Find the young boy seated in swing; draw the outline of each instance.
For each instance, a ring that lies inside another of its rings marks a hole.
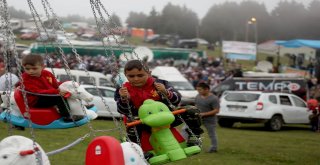
[[[50,72],[44,69],[45,67],[44,60],[41,55],[28,55],[22,58],[22,65],[24,72],[22,75],[23,84],[27,92],[26,95],[29,107],[43,108],[55,106],[59,109],[60,114],[66,122],[71,122],[74,120],[79,120],[84,117],[77,116],[73,116],[73,120],[72,120],[68,111],[69,108],[67,102],[63,97],[67,92],[59,90],[59,86],[62,82],[58,82],[54,75]]]
[[[145,100],[150,99],[163,102],[165,104],[170,108],[170,104],[177,106],[181,99],[181,94],[171,86],[170,86],[166,80],[156,79],[151,76],[151,73],[145,64],[138,60],[131,60],[126,63],[124,69],[124,73],[128,80],[128,82],[124,83],[122,87],[117,88],[115,95],[115,101],[117,102],[118,112],[125,115],[129,120],[135,120],[130,117],[130,110],[133,117],[138,117],[138,110]],[[149,142],[150,133],[151,133],[150,127],[143,125],[136,126],[140,141],[141,141],[141,146],[144,152],[152,150],[152,148]],[[134,133],[132,129],[128,129],[127,131],[129,139],[133,142],[137,142],[137,138]],[[178,133],[173,132],[179,142],[184,140],[182,136]],[[177,124],[181,124],[181,121],[176,117],[175,123],[172,124],[172,126],[176,126]]]

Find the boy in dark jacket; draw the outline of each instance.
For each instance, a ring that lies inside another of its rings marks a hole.
[[[124,73],[128,80],[128,82],[124,83],[122,87],[118,88],[115,93],[115,100],[117,103],[118,108],[118,112],[125,115],[129,120],[133,120],[133,118],[138,116],[138,109],[143,103],[146,99],[151,99],[162,102],[172,109],[169,105],[177,106],[181,100],[181,96],[179,92],[169,85],[167,81],[153,78],[150,73],[149,69],[138,60],[132,60],[127,62],[124,69]],[[150,131],[150,127],[142,125],[138,125],[137,128],[139,139],[141,139],[141,146],[144,151],[153,150],[149,142]],[[184,141],[183,137],[178,133],[176,133],[176,137],[179,142]],[[136,142],[138,141],[134,136],[129,137],[131,141]],[[176,117],[176,121],[173,125],[181,124]],[[127,130],[128,134],[129,135],[133,133],[128,132],[130,129]],[[132,117],[130,114],[131,111]]]

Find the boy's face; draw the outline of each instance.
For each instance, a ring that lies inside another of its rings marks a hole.
[[[44,65],[42,64],[38,64],[34,65],[27,65],[23,66],[25,71],[28,75],[36,77],[40,77],[41,75],[41,71],[44,69]]]
[[[209,89],[207,89],[200,87],[196,87],[196,89],[200,95],[206,96],[206,95],[210,93]]]
[[[149,73],[148,73],[144,70],[143,69],[139,70],[135,68],[129,71],[128,70],[125,72],[125,76],[126,76],[130,84],[137,87],[142,87],[146,82],[149,76]]]

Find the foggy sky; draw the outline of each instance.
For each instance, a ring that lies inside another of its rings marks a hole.
[[[155,7],[156,11],[160,12],[163,8],[169,2],[174,5],[185,6],[193,11],[197,13],[199,18],[202,19],[210,8],[215,4],[220,4],[229,1],[240,2],[244,0],[100,0],[110,14],[114,13],[119,16],[122,22],[125,22],[126,17],[127,18],[130,11],[137,12],[142,12],[148,15],[152,8]],[[71,14],[75,14],[87,17],[93,17],[92,11],[90,5],[89,0],[48,0],[55,13],[59,16],[66,16]],[[30,13],[29,6],[28,8],[27,0],[7,0],[8,5],[25,11]],[[264,3],[266,6],[268,11],[271,11],[282,0],[254,0],[260,3]],[[41,4],[41,0],[32,0],[36,8],[39,13],[43,13],[43,8]],[[295,0],[296,2],[303,3],[307,7],[312,0]]]

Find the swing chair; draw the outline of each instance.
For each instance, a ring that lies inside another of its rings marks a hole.
[[[20,112],[20,114],[24,114],[25,118],[21,115],[17,115],[17,113],[10,113],[9,115],[8,111],[1,113],[0,118],[2,120],[6,120],[6,118],[10,118],[10,122],[15,125],[23,127],[29,127],[28,118],[26,115],[29,114],[30,118],[31,122],[32,120],[31,127],[35,128],[50,129],[71,128],[71,127],[80,126],[85,124],[90,120],[87,115],[82,119],[77,121],[69,122],[65,122],[60,115],[55,107],[41,108],[29,107],[29,112],[27,112],[27,108],[25,102],[24,103],[23,93],[20,88],[19,86],[18,88],[14,90],[14,101],[17,105],[15,107],[11,107],[13,111],[17,110],[13,108],[18,108]],[[96,107],[91,107],[89,110],[96,112],[97,111]]]
[[[78,101],[79,106],[77,107],[85,112],[82,114],[84,115],[83,119],[77,121],[73,120],[73,122],[65,122],[57,111],[56,107],[42,108],[36,108],[27,106],[27,102],[25,96],[28,92],[24,90],[23,81],[21,78],[21,71],[19,74],[21,86],[14,90],[12,99],[12,103],[6,105],[9,105],[7,110],[0,115],[0,120],[6,121],[10,120],[9,122],[15,125],[23,127],[29,127],[47,129],[54,129],[69,128],[83,125],[89,122],[89,119],[82,103]],[[28,1],[29,5],[38,33],[40,33],[40,28],[38,22],[42,27],[46,33],[48,36],[48,34],[37,12],[33,6],[31,1]],[[76,85],[74,81],[72,81],[72,85],[74,89],[73,95],[67,99],[69,103],[74,94],[75,96],[80,95],[79,86]],[[63,52],[60,46],[59,48],[60,52],[65,63],[66,70],[69,70],[70,70],[68,66]],[[97,111],[96,107],[92,107],[88,110],[95,112]],[[21,67],[20,63],[16,59],[16,64],[20,69]],[[72,79],[70,71],[68,72],[68,76]],[[16,50],[14,49],[14,55],[16,56]],[[35,93],[30,93],[34,95],[40,95]],[[11,110],[17,113],[10,113]],[[47,12],[48,20],[50,17]],[[7,99],[10,100],[10,94]],[[80,92],[85,92],[84,89]],[[82,63],[81,59],[79,62]],[[14,57],[17,59],[19,57]],[[69,113],[71,111],[68,109]],[[9,35],[12,33],[8,33]],[[9,106],[14,105],[16,106]]]

